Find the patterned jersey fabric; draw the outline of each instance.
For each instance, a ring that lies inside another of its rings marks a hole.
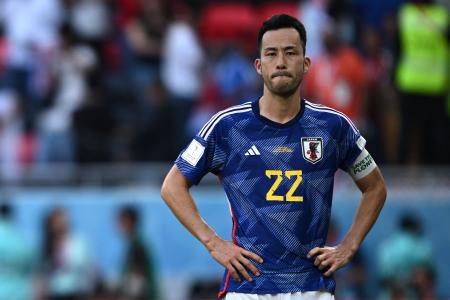
[[[326,276],[306,256],[311,249],[325,244],[331,211],[334,175],[338,168],[346,170],[355,160],[364,148],[365,141],[348,117],[330,108],[312,103],[302,99],[300,113],[286,124],[275,123],[259,114],[259,100],[232,107],[218,113],[207,122],[187,148],[183,150],[175,162],[184,176],[193,184],[197,184],[206,173],[211,172],[219,176],[230,204],[233,224],[233,241],[240,246],[261,256],[265,261],[260,264],[252,261],[262,274],[250,282],[243,280],[239,283],[232,280],[227,270],[224,275],[219,297],[228,291],[244,293],[268,294],[307,291],[328,291],[334,294],[335,280]]]

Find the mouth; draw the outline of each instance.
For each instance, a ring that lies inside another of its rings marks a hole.
[[[283,77],[293,77],[289,74],[291,73],[285,72],[276,72],[278,73],[274,73],[271,77],[272,78],[285,76]]]

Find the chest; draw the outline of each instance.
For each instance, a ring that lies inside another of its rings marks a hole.
[[[336,167],[337,155],[339,150],[336,141],[326,128],[314,127],[309,128],[300,126],[288,128],[275,128],[268,126],[255,126],[242,130],[237,126],[230,129],[225,141],[228,149],[228,158],[223,171],[233,173],[243,171],[255,171],[264,172],[267,170],[281,170],[282,172],[290,170],[300,170],[310,172],[333,169]]]

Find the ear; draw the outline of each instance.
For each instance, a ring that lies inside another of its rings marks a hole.
[[[261,64],[261,60],[262,59],[259,58],[255,59],[254,64],[254,66],[256,70],[259,75],[262,75]]]
[[[305,57],[303,64],[303,73],[307,73],[309,69],[309,68],[311,65],[311,59],[309,57]]]

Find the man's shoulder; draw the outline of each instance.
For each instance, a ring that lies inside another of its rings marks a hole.
[[[246,117],[248,113],[252,111],[252,102],[245,102],[245,103],[228,107],[228,108],[221,110],[212,116],[205,124],[199,132],[199,136],[206,140],[210,135],[214,129],[225,124],[236,122],[236,119],[239,118]]]
[[[308,114],[313,116],[314,118],[322,121],[326,121],[329,126],[338,127],[344,126],[348,125],[357,130],[357,128],[349,117],[343,113],[333,108],[320,104],[318,104],[305,100],[305,110]]]
[[[224,109],[217,112],[211,119],[215,118],[218,119],[224,119],[226,116],[235,115],[247,112],[252,110],[252,103],[253,102],[249,101],[241,104],[230,106]]]

